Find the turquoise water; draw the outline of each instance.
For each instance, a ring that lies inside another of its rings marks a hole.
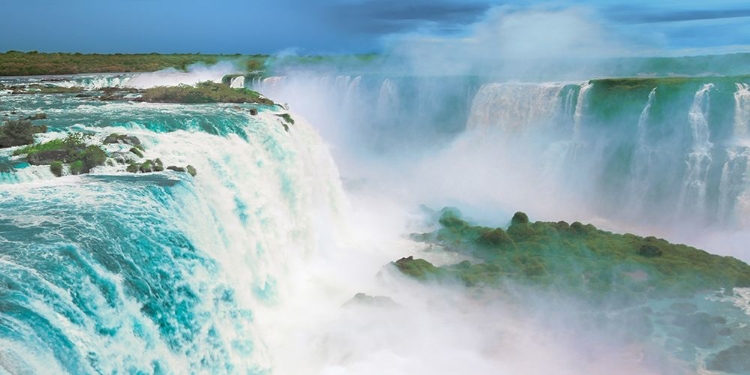
[[[392,227],[403,223],[381,212],[411,200],[382,200],[381,195],[419,195],[416,204],[444,198],[433,193],[444,188],[458,202],[472,195],[486,216],[499,216],[493,204],[513,186],[532,202],[553,194],[549,211],[575,209],[581,201],[602,218],[638,223],[746,229],[749,106],[746,77],[704,77],[683,81],[496,82],[487,77],[423,77],[309,74],[245,82],[313,120],[315,129],[299,115],[287,132],[277,116],[284,109],[265,107],[253,117],[247,105],[170,105],[98,101],[73,95],[0,95],[0,116],[25,117],[44,111],[49,131],[42,139],[58,138],[71,131],[82,131],[99,141],[114,131],[139,137],[148,159],[161,158],[165,165],[195,165],[198,176],[172,172],[132,175],[115,166],[97,168],[90,175],[54,177],[45,166],[30,166],[7,150],[0,151],[0,368],[11,373],[135,374],[230,373],[363,373],[433,369],[438,373],[459,362],[482,373],[513,373],[532,368],[515,358],[516,351],[528,354],[520,337],[539,335],[540,349],[571,355],[561,368],[574,369],[596,355],[579,350],[636,343],[668,373],[697,373],[716,352],[750,339],[747,329],[748,293],[744,289],[731,296],[708,292],[689,299],[656,301],[627,310],[590,311],[559,295],[549,301],[537,296],[513,296],[534,313],[507,324],[506,316],[518,308],[471,298],[465,304],[448,289],[417,287],[382,270],[382,265],[406,255],[451,256],[389,238]],[[366,218],[353,233],[366,236],[351,249],[340,250],[332,232],[346,232],[351,219],[336,165],[318,130],[347,172],[362,179],[350,184],[348,192]],[[367,288],[387,291],[405,311],[340,310],[353,293]],[[698,312],[724,318],[724,323],[710,323],[711,344],[679,320]],[[83,85],[91,89],[121,85],[124,79],[75,78],[55,82],[59,85]],[[397,173],[381,178],[358,160],[380,158]],[[570,352],[564,351],[582,335],[590,341]],[[409,170],[399,158],[424,164]],[[632,341],[610,343],[610,334]],[[512,185],[527,176],[534,184]],[[413,229],[413,216],[399,234]],[[687,313],[674,304],[691,304]],[[517,169],[496,168],[506,162]],[[366,217],[373,211],[386,219]],[[450,164],[465,157],[469,164]]]
[[[194,165],[199,173],[194,179],[185,173],[168,172],[140,175],[127,174],[116,167],[100,167],[89,175],[54,178],[46,166],[32,167],[3,150],[0,162],[0,368],[13,373],[128,373],[132,374],[227,373],[264,373],[269,367],[262,343],[254,336],[255,308],[274,299],[274,277],[279,277],[267,260],[304,246],[309,218],[299,213],[315,202],[327,206],[328,196],[336,196],[337,175],[324,175],[333,166],[329,157],[314,150],[321,142],[307,124],[300,120],[290,132],[286,132],[271,108],[262,108],[259,116],[251,116],[245,108],[221,105],[188,106],[98,102],[69,95],[8,95],[0,97],[0,114],[14,112],[23,117],[42,111],[48,115],[49,137],[57,137],[69,131],[83,131],[99,139],[113,132],[137,135],[145,145],[147,157],[161,157],[166,165]],[[320,192],[307,184],[322,178]],[[267,248],[270,254],[255,250]]]

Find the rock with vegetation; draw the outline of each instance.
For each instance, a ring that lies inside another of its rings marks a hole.
[[[140,158],[143,158],[144,156],[144,155],[141,150],[137,147],[133,147],[128,151],[133,154]]]
[[[199,83],[194,86],[188,85],[182,85],[167,87],[157,87],[146,89],[142,91],[142,96],[135,100],[140,102],[157,103],[170,103],[193,104],[216,103],[250,103],[272,105],[276,104],[272,101],[264,97],[257,92],[247,89],[234,89],[222,84],[208,81]]]
[[[60,177],[62,176],[63,168],[63,163],[59,161],[55,161],[51,163],[50,164],[50,170],[56,177]]]
[[[750,266],[735,258],[715,255],[688,246],[674,244],[652,237],[645,238],[629,234],[617,234],[600,230],[591,225],[576,223],[569,225],[564,222],[530,222],[525,214],[517,212],[507,229],[476,226],[462,219],[456,209],[444,209],[439,214],[440,229],[433,232],[411,235],[415,240],[435,245],[473,257],[475,262],[463,262],[455,265],[436,267],[423,259],[403,258],[393,264],[404,273],[420,280],[435,279],[458,280],[468,286],[500,286],[507,281],[582,295],[592,300],[619,299],[628,303],[663,297],[687,297],[699,292],[723,289],[730,290],[734,287],[750,287]]]
[[[197,171],[195,167],[191,165],[188,165],[186,168],[187,173],[194,177],[197,175]]]
[[[35,126],[28,120],[11,120],[4,122],[0,128],[0,148],[4,148],[20,146],[33,144],[35,140],[34,135],[38,133],[43,133],[47,130],[46,126]]]
[[[100,146],[87,144],[90,136],[80,133],[69,133],[65,139],[55,139],[47,142],[34,144],[15,150],[13,155],[25,155],[28,162],[32,165],[49,165],[52,172],[59,176],[55,171],[58,169],[57,165],[60,164],[60,171],[63,163],[70,163],[70,170],[71,174],[89,173],[91,169],[105,164],[107,158],[107,154]]]

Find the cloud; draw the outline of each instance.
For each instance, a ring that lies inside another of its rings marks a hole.
[[[470,3],[454,3],[442,1],[428,2],[420,0],[408,2],[390,0],[382,1],[368,0],[362,3],[350,4],[342,4],[330,6],[328,15],[340,28],[358,33],[375,34],[392,33],[412,30],[428,24],[442,30],[454,30],[457,26],[469,24],[479,19],[489,8],[490,4]]]

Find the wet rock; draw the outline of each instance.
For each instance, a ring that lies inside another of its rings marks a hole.
[[[47,119],[47,115],[44,113],[38,113],[34,115],[27,117],[26,120],[32,120],[30,121],[36,120],[40,120]]]
[[[140,141],[137,137],[133,136],[119,134],[113,133],[108,136],[104,139],[103,144],[119,144],[117,143],[125,144],[133,146],[137,146],[142,145]]]
[[[711,359],[707,363],[707,369],[713,371],[719,371],[733,373],[745,374],[750,373],[750,344],[744,344],[731,347],[718,353]]]
[[[196,169],[192,165],[188,165],[186,168],[187,173],[194,177],[198,174],[197,173]]]
[[[178,172],[186,172],[185,168],[181,167],[174,166],[172,165],[173,166],[169,166],[165,169]]]
[[[111,158],[115,160],[117,163],[122,164],[129,164],[136,161],[135,155],[129,152],[115,152],[111,153]]]
[[[139,157],[139,158],[143,158],[144,156],[141,150],[135,147],[134,147],[129,150],[129,152],[130,152]]]
[[[258,115],[258,110],[254,108],[251,108],[249,111],[252,116],[254,116]]]
[[[34,165],[47,165],[52,163],[56,161],[63,161],[67,162],[68,156],[68,151],[64,150],[50,150],[48,151],[42,151],[38,152],[28,155],[27,160],[29,164]]]

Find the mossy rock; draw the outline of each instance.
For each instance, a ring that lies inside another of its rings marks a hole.
[[[186,170],[190,175],[194,177],[197,175],[197,171],[195,167],[191,165],[188,165],[186,168]]]
[[[420,280],[424,280],[431,276],[436,275],[440,273],[439,269],[427,261],[422,259],[415,259],[411,256],[400,259],[393,263],[402,273]]]
[[[716,355],[707,362],[707,369],[713,371],[720,371],[729,373],[744,374],[750,373],[750,344],[746,344],[733,346],[716,354]]]
[[[126,171],[132,173],[138,173],[140,170],[141,165],[137,163],[131,163],[126,167]]]
[[[140,172],[144,173],[148,173],[153,172],[153,165],[151,160],[146,160],[140,167]]]
[[[82,161],[78,160],[73,162],[70,165],[70,173],[73,175],[78,175],[82,173],[83,173],[84,165]]]
[[[143,158],[144,156],[144,155],[140,149],[136,147],[132,147],[129,151],[134,154],[140,158]]]
[[[56,177],[60,177],[62,176],[63,168],[63,163],[59,161],[55,161],[50,164],[50,170]]]

